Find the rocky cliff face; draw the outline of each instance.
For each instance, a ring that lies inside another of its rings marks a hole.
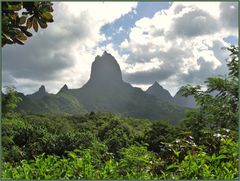
[[[99,84],[106,82],[110,83],[113,82],[122,82],[122,76],[121,72],[120,67],[115,58],[110,54],[105,51],[102,56],[97,56],[92,64],[90,79],[89,81]]]

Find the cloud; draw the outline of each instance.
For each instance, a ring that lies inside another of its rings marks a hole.
[[[113,22],[114,21],[124,15],[132,11],[137,7],[137,3],[135,2],[123,2],[125,3],[119,2],[80,2],[82,3],[76,2],[64,2],[62,3],[61,3],[64,7],[66,11],[75,16],[79,16],[82,12],[87,12],[90,16],[91,18],[95,19],[95,23],[99,23],[102,25]]]
[[[171,38],[182,37],[194,37],[207,34],[211,34],[217,32],[219,28],[218,21],[215,19],[209,14],[203,10],[197,9],[192,9],[192,10],[186,13],[185,13],[180,17],[174,18],[172,27],[173,31],[169,32]]]
[[[128,73],[124,74],[123,79],[130,83],[137,84],[148,84],[153,83],[153,80],[157,80],[159,81],[167,79],[174,71],[173,69],[162,70],[160,69],[150,69],[152,70],[144,71],[139,71],[135,73]]]
[[[228,57],[228,53],[220,48],[228,45],[223,39],[229,36],[237,37],[237,3],[231,2],[222,3],[218,2],[173,2],[169,9],[165,9],[157,12],[152,16],[126,22],[130,29],[129,32],[125,29],[124,23],[127,17],[124,18],[123,24],[116,29],[107,29],[110,36],[99,30],[107,24],[114,26],[114,22],[125,15],[137,13],[137,2],[65,2],[57,3],[54,3],[54,16],[55,22],[51,23],[46,30],[41,30],[28,40],[24,46],[16,45],[7,46],[3,48],[3,85],[15,84],[18,90],[30,93],[37,90],[41,84],[46,85],[46,89],[51,92],[56,92],[66,83],[71,88],[79,88],[89,79],[91,64],[96,55],[101,55],[105,49],[116,58],[122,70],[124,80],[133,84],[138,85],[144,89],[155,81],[159,81],[162,85],[172,91],[177,91],[176,87],[189,83],[195,84],[203,82],[206,77],[219,74],[225,74],[227,70],[225,59]],[[124,36],[118,39],[123,39],[122,43],[118,44],[117,37],[110,35],[119,31],[124,31]]]
[[[125,61],[126,65],[124,71],[124,79],[136,85],[146,85],[155,81],[159,81],[171,90],[176,92],[176,88],[189,83],[194,84],[202,84],[207,77],[220,74],[226,74],[227,70],[225,59],[228,57],[228,53],[220,48],[230,45],[223,40],[230,35],[237,37],[237,33],[222,25],[231,19],[236,19],[236,8],[232,7],[231,3],[211,3],[207,2],[198,4],[174,2],[168,10],[163,10],[158,12],[151,18],[143,18],[137,21],[129,33],[129,37],[121,43],[120,47],[126,51],[128,56]],[[139,64],[142,67],[148,67],[148,70],[139,70]],[[149,64],[154,57],[157,61]],[[225,19],[221,16],[225,13]],[[230,24],[231,27],[237,26]]]
[[[19,47],[19,49],[12,49],[8,48],[4,50],[3,55],[3,59],[6,61],[3,61],[3,69],[13,76],[13,77],[20,78],[30,78],[33,80],[40,81],[48,79],[53,79],[57,78],[60,74],[62,69],[65,69],[71,66],[73,66],[73,63],[70,56],[61,52],[52,52],[51,54],[47,51],[45,52],[31,47],[27,46],[27,48],[29,47],[29,51],[24,51],[26,47],[25,47],[23,51],[22,47]],[[34,48],[37,45],[33,45]]]
[[[2,82],[8,82],[9,85],[14,85],[16,82],[13,76],[12,77],[10,73],[9,75],[9,72],[3,70],[2,73]]]
[[[235,31],[238,27],[238,3],[236,2],[223,2],[222,4],[221,2],[220,8],[221,12],[220,13],[220,17],[222,21],[221,22],[224,28],[225,26],[226,30],[228,28],[235,29]]]
[[[41,29],[38,33],[34,33],[33,37],[29,38],[24,46],[16,45],[9,45],[3,48],[3,85],[9,85],[14,84],[19,91],[23,91],[26,93],[30,93],[37,90],[40,85],[44,84],[49,92],[57,92],[66,82],[70,88],[80,87],[88,79],[91,64],[95,56],[98,43],[106,38],[104,35],[100,33],[100,29],[104,24],[112,22],[136,8],[137,2],[121,3],[83,2],[54,2],[54,22],[50,24],[46,30]]]

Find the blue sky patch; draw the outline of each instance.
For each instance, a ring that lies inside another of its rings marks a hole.
[[[156,12],[157,12],[164,9],[167,9],[172,5],[168,2],[139,2],[135,10],[132,10],[132,11],[113,22],[102,26],[100,32],[106,36],[107,37],[111,37],[111,39],[104,41],[99,43],[99,46],[103,46],[108,44],[111,43],[116,46],[116,49],[119,45],[120,43],[126,39],[128,39],[129,33],[132,27],[134,27],[136,21],[142,18],[147,17],[152,18]]]
[[[229,36],[225,38],[223,38],[224,41],[233,45],[238,45],[238,38],[235,36]]]

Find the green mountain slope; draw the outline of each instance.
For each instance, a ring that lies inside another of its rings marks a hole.
[[[23,111],[27,113],[34,114],[46,114],[67,115],[78,115],[84,113],[86,113],[86,111],[82,105],[79,102],[70,92],[66,91],[62,91],[55,95],[47,95],[43,97],[40,99],[32,99],[31,96],[21,96],[23,100],[23,101],[19,103],[17,110],[19,111]]]
[[[180,120],[184,115],[184,109],[176,105],[161,99],[156,99],[156,97],[143,91],[139,88],[132,87],[131,84],[127,83],[122,80],[122,75],[120,67],[115,58],[110,54],[104,52],[102,56],[97,56],[92,64],[90,79],[82,88],[76,89],[69,89],[65,84],[63,87],[57,94],[48,94],[43,85],[36,93],[26,96],[22,95],[23,101],[19,104],[18,109],[32,114],[67,114],[76,115],[81,113],[94,111],[118,113],[123,115],[137,118],[160,119],[164,119],[173,122]],[[164,93],[168,93],[165,89]],[[166,97],[165,94],[161,97]]]

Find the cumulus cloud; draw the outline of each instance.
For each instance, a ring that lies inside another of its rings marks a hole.
[[[192,9],[192,10],[188,12],[183,14],[182,16],[174,18],[173,20],[172,31],[169,33],[172,38],[181,37],[194,37],[207,34],[211,34],[217,32],[219,28],[218,21],[215,19],[209,14],[203,10],[197,9]]]
[[[46,30],[41,30],[28,40],[24,46],[16,45],[7,46],[3,48],[3,85],[15,85],[17,89],[26,93],[31,93],[37,90],[40,85],[44,84],[49,92],[57,92],[63,84],[67,83],[72,88],[80,87],[86,80],[89,75],[91,63],[96,55],[97,43],[105,39],[104,35],[100,34],[100,29],[104,24],[112,22],[119,18],[123,15],[133,10],[137,6],[137,2],[121,3],[83,2],[64,2],[54,4],[54,22],[50,24]]]
[[[186,3],[174,2],[169,9],[158,12],[151,18],[143,18],[137,21],[129,34],[129,38],[124,40],[120,46],[128,52],[128,57],[126,60],[127,65],[124,71],[124,78],[134,84],[145,85],[155,81],[159,81],[163,84],[170,84],[166,86],[173,91],[177,91],[175,87],[179,87],[188,83],[195,84],[202,84],[207,77],[220,74],[227,74],[227,69],[225,60],[228,56],[228,53],[220,48],[229,45],[223,40],[230,35],[237,36],[237,32],[230,29],[236,26],[236,21],[232,21],[237,19],[237,8],[235,8],[236,3],[211,3],[207,2],[197,3]],[[147,66],[149,70],[138,70],[139,63],[143,67]],[[149,63],[154,58],[160,60],[149,66]]]

